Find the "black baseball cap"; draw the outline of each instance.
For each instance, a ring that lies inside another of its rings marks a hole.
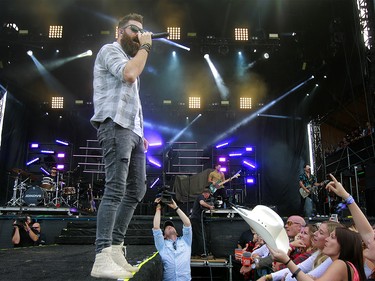
[[[165,230],[166,227],[169,226],[175,227],[173,222],[169,220],[165,221],[164,224],[163,229]]]

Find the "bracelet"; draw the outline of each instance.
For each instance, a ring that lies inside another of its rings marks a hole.
[[[142,44],[139,49],[139,50],[143,49],[147,51],[148,54],[151,50],[151,45],[147,43],[144,44]]]
[[[344,201],[346,205],[349,205],[355,202],[354,197],[353,199],[352,195],[348,195],[350,196],[346,199]]]
[[[270,274],[268,274],[265,276],[265,280],[269,281],[273,280],[272,275]]]
[[[173,210],[177,212],[178,209],[180,209],[178,206]]]
[[[290,259],[285,263],[284,264],[285,266],[292,260]]]
[[[292,278],[296,278],[298,274],[301,270],[301,268],[299,268],[292,274]]]

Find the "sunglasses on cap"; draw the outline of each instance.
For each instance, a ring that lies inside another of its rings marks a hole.
[[[129,27],[132,32],[136,33],[141,32],[141,33],[145,31],[144,30],[135,25],[131,24],[129,25],[127,25],[121,28],[121,29],[125,29]]]

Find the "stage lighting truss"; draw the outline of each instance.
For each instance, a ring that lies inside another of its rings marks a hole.
[[[180,35],[181,29],[180,27],[167,27],[167,31],[169,34],[168,39],[171,40],[180,40],[181,38],[181,33]]]
[[[63,26],[59,25],[60,26],[56,25],[54,25],[49,27],[49,38],[62,38],[63,36]]]

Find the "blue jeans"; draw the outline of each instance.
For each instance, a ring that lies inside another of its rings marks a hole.
[[[311,198],[310,197],[306,197],[305,199],[304,210],[304,215],[307,217],[311,217],[313,213],[313,202]]]
[[[123,128],[115,123],[109,118],[99,126],[97,133],[99,143],[102,148],[105,168],[105,190],[98,210],[97,219],[96,250],[97,254],[104,248],[114,245],[120,245],[123,241],[131,219],[138,204],[144,197],[146,190],[146,166],[143,139],[130,130]]]

